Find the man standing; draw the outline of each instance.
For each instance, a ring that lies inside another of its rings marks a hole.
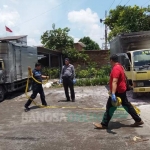
[[[42,83],[42,78],[44,78],[48,79],[50,77],[48,76],[44,76],[42,75],[40,69],[41,71],[41,65],[40,63],[36,63],[35,65],[35,69],[32,71],[33,75],[34,78],[39,82],[41,82],[39,83],[35,82],[33,79],[32,84],[32,94],[30,98],[33,99],[35,99],[38,93],[40,94],[40,98],[41,98],[42,105],[47,106],[47,104],[45,100],[45,96],[44,91],[42,85],[43,84],[39,84]],[[24,107],[25,107],[25,111],[29,111],[30,110],[29,106],[32,102],[33,101],[29,99],[26,103]]]
[[[103,119],[101,123],[93,123],[96,128],[99,129],[106,129],[108,126],[109,122],[111,119],[115,110],[118,108],[113,106],[111,102],[116,102],[116,97],[120,97],[122,101],[122,105],[126,110],[132,117],[135,121],[135,123],[130,125],[132,126],[130,127],[136,127],[141,125],[145,123],[141,120],[141,119],[137,114],[135,110],[131,104],[128,100],[126,94],[126,79],[123,67],[122,65],[118,63],[118,57],[117,55],[113,55],[110,57],[110,61],[112,68],[112,70],[110,76],[110,80],[109,84],[110,87],[111,97],[109,96],[106,107],[106,112],[104,114]]]
[[[70,88],[72,102],[75,102],[75,97],[74,88],[75,74],[75,70],[73,65],[71,64],[70,63],[68,58],[65,59],[65,64],[62,68],[60,79],[60,82],[64,82],[63,83],[64,88],[67,101],[70,101],[70,98],[68,88]]]

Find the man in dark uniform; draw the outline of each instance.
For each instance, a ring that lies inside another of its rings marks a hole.
[[[68,88],[70,88],[72,102],[75,102],[75,95],[74,90],[75,74],[75,70],[73,65],[71,64],[70,63],[68,58],[65,59],[65,64],[62,68],[60,80],[60,82],[64,82],[63,83],[64,88],[67,101],[70,101],[70,98]]]
[[[50,77],[48,76],[44,76],[42,75],[40,69],[41,71],[41,65],[40,63],[36,63],[35,65],[35,69],[32,71],[33,75],[33,76],[37,81],[41,82],[39,83],[35,82],[33,79],[32,84],[32,94],[30,98],[33,99],[35,99],[38,93],[40,94],[40,98],[41,98],[42,105],[47,106],[47,104],[45,100],[45,96],[44,91],[42,85],[43,84],[39,84],[42,83],[42,78],[48,79]],[[29,111],[30,110],[29,106],[32,102],[33,101],[29,99],[25,105],[24,108],[25,106],[25,111]]]

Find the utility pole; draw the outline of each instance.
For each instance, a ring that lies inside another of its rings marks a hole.
[[[107,25],[105,23],[105,50],[109,49],[107,47]],[[107,16],[107,11],[105,11],[105,20]]]
[[[107,44],[107,25],[105,23],[105,50],[107,50],[108,49]],[[107,11],[105,11],[105,19],[106,19],[107,15]],[[104,22],[105,20],[104,20],[100,19],[100,23]]]

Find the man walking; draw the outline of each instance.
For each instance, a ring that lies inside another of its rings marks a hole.
[[[109,84],[110,87],[111,97],[109,96],[106,107],[106,112],[104,114],[103,119],[101,123],[93,123],[96,128],[101,129],[106,129],[108,126],[109,122],[111,119],[115,110],[118,108],[113,106],[111,102],[116,102],[116,97],[120,97],[122,101],[122,105],[126,110],[132,117],[135,121],[135,123],[130,125],[132,126],[130,127],[136,127],[141,125],[145,123],[141,120],[141,119],[137,114],[135,110],[131,104],[128,100],[126,94],[126,79],[123,66],[122,65],[118,63],[118,57],[117,55],[113,55],[110,57],[110,61],[112,68],[112,70],[110,76],[110,80]]]
[[[68,88],[70,88],[71,96],[72,103],[73,102],[75,102],[75,97],[74,88],[75,72],[74,66],[71,64],[70,63],[68,58],[65,59],[65,64],[62,68],[60,79],[60,82],[64,82],[63,83],[64,88],[67,101],[70,101],[70,98]]]
[[[47,104],[45,100],[45,96],[44,91],[42,85],[43,84],[39,84],[42,83],[42,78],[47,78],[48,80],[49,76],[44,76],[42,75],[40,69],[41,71],[41,65],[40,63],[36,63],[35,65],[35,69],[32,71],[33,75],[34,78],[39,82],[41,82],[39,83],[35,82],[33,79],[32,84],[32,94],[30,98],[33,99],[35,99],[38,93],[40,94],[40,98],[41,98],[42,105],[47,106]],[[29,99],[26,103],[24,107],[25,107],[25,111],[29,111],[30,110],[29,106],[32,102],[33,101]]]

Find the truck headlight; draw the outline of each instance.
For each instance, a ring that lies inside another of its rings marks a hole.
[[[138,87],[143,87],[144,86],[144,82],[137,82],[136,85]]]

